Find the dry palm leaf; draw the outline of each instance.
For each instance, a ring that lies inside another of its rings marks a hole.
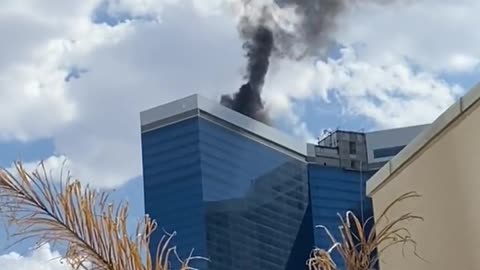
[[[410,213],[406,213],[391,221],[387,217],[388,212],[397,204],[408,199],[421,197],[416,192],[408,192],[399,197],[386,207],[386,209],[381,213],[368,233],[367,228],[369,222],[373,222],[373,217],[362,223],[354,213],[350,211],[345,214],[345,218],[339,215],[341,224],[339,228],[341,240],[337,240],[325,226],[320,225],[315,226],[324,230],[333,244],[328,252],[313,252],[311,257],[308,262],[314,264],[309,269],[321,269],[330,270],[337,269],[335,265],[325,265],[324,263],[332,260],[330,256],[331,251],[335,249],[339,252],[344,262],[345,270],[369,270],[373,268],[378,261],[379,255],[387,249],[398,244],[404,246],[411,243],[414,247],[414,253],[417,257],[421,258],[416,251],[417,243],[413,240],[411,235],[407,228],[402,226],[403,223],[413,220],[423,220],[423,218]],[[379,224],[386,224],[380,229],[377,228]]]
[[[333,260],[330,255],[332,251],[336,248],[338,244],[334,244],[328,251],[322,249],[316,248],[311,252],[310,258],[307,262],[308,268],[310,270],[333,270],[337,268],[337,266]]]
[[[121,270],[170,270],[170,258],[179,259],[182,270],[192,269],[189,265],[190,261],[204,258],[190,256],[183,261],[178,258],[175,247],[171,247],[171,241],[175,234],[166,234],[159,243],[156,255],[152,256],[149,247],[151,234],[156,230],[156,223],[147,216],[137,224],[135,235],[130,235],[127,229],[128,203],[120,203],[116,205],[109,203],[108,193],[96,191],[88,186],[82,187],[79,181],[67,177],[65,182],[60,175],[61,180],[59,184],[52,183],[42,162],[39,169],[31,173],[27,172],[20,162],[17,162],[15,175],[5,170],[0,170],[0,200],[1,210],[0,214],[6,217],[10,224],[16,226],[17,232],[12,235],[18,238],[16,243],[29,238],[39,238],[41,242],[57,243],[66,245],[65,260],[75,269]]]

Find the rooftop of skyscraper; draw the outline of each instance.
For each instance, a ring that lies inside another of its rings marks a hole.
[[[214,120],[223,124],[232,129],[241,129],[244,135],[254,135],[257,139],[260,138],[265,143],[273,144],[278,147],[284,148],[302,156],[307,156],[305,143],[288,135],[281,131],[223,106],[213,101],[196,94],[141,112],[141,118],[142,132],[146,131],[167,125],[198,115],[204,118]]]
[[[246,116],[198,94],[194,94],[141,112],[141,125],[142,132],[151,130],[178,122],[198,115],[205,119],[214,121],[253,139],[261,142],[282,151],[287,151],[301,158],[305,158],[310,162],[314,162],[326,165],[351,169],[360,169],[360,167],[367,169],[370,163],[370,168],[378,169],[403,148],[410,141],[428,125],[425,125],[365,132],[342,130],[334,131],[315,144],[300,140],[276,128]]]

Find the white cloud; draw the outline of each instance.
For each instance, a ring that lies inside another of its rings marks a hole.
[[[75,106],[72,100],[68,98],[67,94],[64,90],[65,84],[63,80],[66,74],[55,67],[47,66],[47,64],[41,64],[38,66],[34,64],[26,65],[19,64],[11,67],[0,75],[0,100],[2,100],[2,106],[0,106],[0,139],[5,140],[17,139],[25,141],[27,140],[51,136],[53,130],[58,129],[73,119],[75,111]]]
[[[269,71],[265,85],[263,95],[266,101],[266,106],[273,117],[277,120],[282,121],[293,128],[291,130],[293,134],[311,142],[314,136],[308,128],[307,124],[303,118],[307,117],[298,109],[298,105],[295,101],[304,101],[319,96],[328,101],[327,97],[330,74],[317,68],[313,59],[307,59],[300,62],[294,62],[289,60],[283,59],[274,62]]]
[[[44,92],[36,92],[41,109],[25,103],[25,111],[20,110],[24,103],[12,103],[11,111],[16,113],[11,126],[0,123],[1,130],[11,137],[19,139],[32,139],[49,135],[53,137],[56,153],[67,156],[72,173],[77,177],[101,187],[114,187],[141,173],[140,150],[140,133],[139,112],[162,103],[196,92],[200,92],[216,100],[219,94],[237,89],[240,84],[243,61],[242,53],[233,22],[227,15],[212,15],[207,19],[195,12],[192,6],[178,6],[170,9],[161,22],[133,21],[110,27],[106,25],[96,25],[79,20],[69,32],[70,39],[50,39],[45,42],[50,48],[37,46],[31,50],[37,51],[38,59],[33,58],[26,64],[30,67],[40,63],[37,72],[43,72],[45,76],[32,76],[34,82],[56,75],[46,87]],[[67,74],[63,67],[76,65],[88,71],[79,79],[66,83],[63,79]],[[53,95],[56,99],[49,103],[47,95]],[[12,92],[12,100],[22,96]],[[184,18],[189,18],[191,24],[184,24]],[[57,161],[58,155],[46,160]],[[54,82],[58,84],[57,91],[53,91]],[[14,82],[24,82],[28,80],[20,78]],[[44,63],[49,63],[49,68],[43,67]],[[23,115],[26,121],[19,121]],[[64,46],[51,46],[59,43]]]
[[[110,174],[106,172],[96,171],[92,171],[89,167],[85,166],[79,165],[74,162],[65,155],[53,155],[42,160],[34,161],[22,161],[22,167],[29,173],[37,172],[43,175],[45,169],[48,177],[51,181],[65,181],[70,176],[76,179],[79,179],[84,182],[95,183],[95,187],[101,187],[108,188],[118,186],[118,180],[123,178],[118,178],[112,179]],[[14,177],[19,177],[15,163],[10,166],[11,167],[6,168]],[[101,179],[101,182],[94,182],[95,179]]]
[[[43,122],[39,120],[37,128],[43,128],[46,135],[53,136],[56,152],[63,155],[50,157],[46,161],[55,161],[68,155],[69,167],[75,176],[101,187],[113,187],[139,175],[141,171],[140,152],[140,133],[139,112],[162,103],[196,92],[200,92],[215,99],[222,93],[236,90],[240,84],[243,61],[241,48],[234,28],[233,21],[226,16],[215,15],[211,18],[205,19],[197,14],[191,7],[176,7],[163,17],[163,23],[139,21],[121,24],[112,28],[105,25],[79,24],[71,31],[79,40],[69,44],[65,50],[56,49],[49,55],[46,50],[41,51],[47,55],[60,74],[55,82],[59,83],[58,94],[69,95],[64,100],[48,103],[45,93],[38,93],[39,103],[44,106],[43,110],[27,106],[25,111],[26,123],[20,123],[18,114],[11,121],[19,126],[4,130],[12,130],[12,137],[21,138],[19,131],[31,127],[32,112],[37,116],[41,113],[52,118],[52,126],[40,126]],[[67,83],[62,80],[67,73],[60,69],[68,64],[74,64],[88,70],[79,80],[73,80]],[[195,28],[183,23],[183,19],[188,17]],[[68,99],[72,101],[70,112],[63,107],[69,105]],[[11,110],[20,113],[19,104]],[[47,88],[46,94],[54,94],[51,88]],[[31,133],[29,139],[38,133]],[[65,122],[58,118],[65,117]],[[37,161],[29,165],[37,165]],[[36,132],[40,130],[31,128]]]
[[[313,141],[315,137],[308,128],[306,122],[301,119],[300,115],[305,115],[295,110],[295,105],[290,97],[286,94],[279,93],[277,94],[269,94],[268,99],[269,103],[267,104],[267,108],[270,114],[274,116],[276,120],[282,122],[291,128],[291,133],[307,141]]]
[[[339,58],[316,62],[310,59],[299,62],[285,60],[275,63],[270,72],[265,87],[265,96],[272,114],[279,116],[291,125],[295,134],[301,134],[311,138],[310,132],[302,119],[305,115],[296,111],[294,105],[300,101],[311,100],[318,96],[326,102],[331,102],[330,97],[335,97],[340,103],[346,113],[345,117],[357,115],[370,119],[375,123],[377,128],[390,128],[411,125],[428,123],[432,121],[458,98],[465,91],[460,85],[449,84],[430,71],[414,71],[405,59],[399,59],[393,63],[369,62],[363,58],[355,49],[348,47],[341,50]]]
[[[8,41],[0,56],[0,99],[2,103],[0,110],[0,140],[33,140],[39,138],[50,137],[56,131],[63,128],[75,118],[77,114],[75,100],[71,98],[65,79],[69,73],[69,69],[78,65],[78,61],[93,50],[103,45],[115,42],[128,31],[128,25],[111,28],[105,25],[93,25],[88,17],[99,1],[86,1],[81,5],[70,6],[64,5],[65,1],[51,0],[49,6],[53,7],[45,9],[43,5],[37,5],[36,1],[5,1],[0,6],[0,34]]]
[[[27,172],[31,173],[35,171],[43,171],[44,166],[45,170],[53,176],[59,176],[60,173],[63,167],[66,175],[71,165],[71,161],[70,161],[64,156],[51,156],[41,161],[22,162],[22,166]],[[17,172],[15,164],[12,164],[12,166],[6,169],[11,173],[14,174]]]
[[[269,72],[265,86],[265,91],[266,101],[272,95],[284,94],[296,99],[303,99],[310,98],[314,95],[320,96],[327,100],[328,86],[331,80],[329,72],[318,68],[314,59],[306,59],[299,62],[283,59],[274,62],[272,67]]]
[[[353,49],[344,48],[340,59],[336,60],[329,59],[328,61],[317,63],[324,70],[329,70],[330,84],[328,88],[333,90],[349,113],[364,116],[375,121],[379,127],[387,128],[427,123],[431,122],[442,112],[451,105],[463,90],[460,86],[449,84],[428,72],[414,72],[406,62],[399,62],[394,65],[375,65],[359,60]]]
[[[366,5],[359,9],[353,9],[342,19],[335,35],[337,40],[341,43],[348,46],[356,44],[363,44],[363,59],[371,63],[397,62],[405,57],[423,69],[436,72],[462,72],[471,70],[477,66],[480,55],[480,37],[474,34],[475,28],[480,22],[476,12],[480,7],[480,2],[473,0],[463,0],[457,1],[449,0],[443,1],[426,0],[422,1],[396,1],[396,4],[376,5]]]
[[[241,49],[235,32],[229,30],[235,28],[231,20],[224,16],[214,16],[208,19],[199,16],[189,7],[173,7],[162,17],[162,23],[137,21],[131,24],[136,30],[115,46],[97,50],[81,60],[82,65],[92,70],[79,79],[69,83],[69,90],[77,104],[80,117],[72,121],[71,125],[55,134],[55,146],[58,151],[67,154],[74,165],[92,172],[85,174],[96,181],[98,185],[105,186],[119,185],[131,178],[139,175],[141,171],[140,150],[140,133],[139,112],[177,98],[183,97],[195,92],[199,92],[216,99],[220,93],[235,90],[239,84],[241,67],[243,62]],[[184,24],[184,18],[189,18],[190,24]]]
[[[301,119],[307,116],[296,111],[293,101],[304,101],[319,97],[330,103],[329,96],[334,96],[343,107],[347,115],[359,115],[372,120],[378,128],[387,128],[428,123],[432,121],[442,112],[451,105],[464,90],[459,85],[452,85],[442,80],[431,72],[414,71],[404,59],[393,64],[383,65],[362,60],[353,48],[343,48],[340,58],[314,62],[310,60],[299,62],[285,61],[278,66],[273,67],[267,81],[265,92],[266,99],[273,114],[282,117],[292,125],[296,134],[305,134],[312,137]]]
[[[472,70],[479,64],[480,60],[476,57],[459,53],[460,54],[452,54],[450,57],[448,65],[452,71],[461,72],[467,72]]]
[[[120,16],[128,14],[129,16],[136,17],[146,17],[155,18],[157,21],[161,21],[164,14],[165,9],[180,5],[185,7],[190,5],[195,8],[195,11],[202,16],[218,15],[225,11],[225,6],[236,0],[157,0],[107,0],[107,12],[112,16]]]
[[[71,268],[65,263],[60,260],[60,253],[51,250],[48,243],[43,245],[37,249],[35,249],[27,256],[21,256],[20,254],[13,252],[6,254],[0,256],[0,264],[2,267],[2,269],[29,270],[33,269],[38,270],[70,270]]]

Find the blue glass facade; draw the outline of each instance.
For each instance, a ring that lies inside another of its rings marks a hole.
[[[159,230],[152,239],[152,248],[156,246],[162,235],[162,228],[169,232],[176,231],[175,244],[181,257],[186,257],[193,247],[196,255],[207,256],[211,260],[198,268],[213,270],[271,270],[302,269],[313,246],[328,248],[330,243],[324,234],[313,226],[323,224],[335,231],[338,226],[337,212],[343,213],[347,210],[361,211],[361,195],[360,173],[352,171],[309,164],[300,156],[262,142],[256,137],[222,122],[196,116],[178,122],[142,133],[142,145],[146,212],[159,223]],[[363,209],[365,217],[371,215],[371,203],[365,200],[366,205]],[[365,174],[363,185],[369,175]]]
[[[309,164],[308,168],[310,185],[311,198],[313,222],[316,225],[322,225],[327,227],[335,238],[339,241],[342,239],[338,229],[340,222],[337,212],[344,216],[345,212],[349,210],[355,213],[356,216],[365,220],[373,215],[373,211],[371,199],[365,196],[365,185],[372,172],[367,172],[351,171],[339,168],[331,167],[327,167],[315,164]],[[320,248],[327,249],[332,245],[331,241],[323,229],[317,228],[314,232],[315,245]],[[334,252],[332,256],[339,269],[343,269],[342,259],[338,253]]]
[[[300,158],[281,152],[211,121],[196,117],[141,134],[142,136],[145,192],[145,206],[147,213],[157,220],[159,227],[168,231],[177,230],[176,244],[180,255],[184,256],[194,247],[197,254],[210,258],[207,269],[273,269],[286,269],[290,259],[294,260],[300,258],[299,264],[303,266],[306,258],[292,253],[295,245],[299,245],[297,238],[313,241],[308,235],[312,231],[311,220],[305,218],[309,202],[309,193],[306,163]],[[300,228],[305,228],[305,223],[311,223],[307,232],[301,232]],[[158,242],[161,233],[157,233],[152,242]],[[314,243],[306,243],[310,250]]]
[[[179,246],[179,256],[186,257],[191,248],[195,248],[196,254],[206,255],[206,236],[204,210],[202,203],[202,185],[199,140],[198,120],[192,119],[151,131],[142,134],[143,175],[144,179],[144,196],[146,213],[156,220],[159,226],[157,232],[153,235],[151,249],[155,251],[158,243],[163,234],[163,230],[170,232],[176,231],[181,234],[175,238],[175,244]]]

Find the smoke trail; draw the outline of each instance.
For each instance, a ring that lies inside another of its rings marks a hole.
[[[355,0],[241,0],[241,18],[238,24],[238,29],[241,37],[244,41],[244,48],[248,62],[246,76],[247,81],[233,96],[225,95],[221,97],[221,104],[255,119],[268,123],[268,114],[264,109],[264,104],[261,97],[262,89],[269,65],[272,57],[281,58],[287,58],[297,61],[310,56],[318,56],[324,54],[331,40],[330,35],[335,28],[338,17],[346,8],[355,4]]]
[[[273,47],[273,38],[272,31],[264,26],[258,26],[253,33],[249,33],[245,32],[244,35],[251,34],[251,37],[245,42],[243,47],[247,51],[246,55],[248,59],[247,70],[247,76],[248,82],[241,86],[238,92],[232,96],[224,95],[221,99],[221,104],[241,113],[266,123],[269,121],[267,115],[263,109],[263,103],[260,96],[262,87],[264,83],[265,76],[268,70],[269,60]]]

